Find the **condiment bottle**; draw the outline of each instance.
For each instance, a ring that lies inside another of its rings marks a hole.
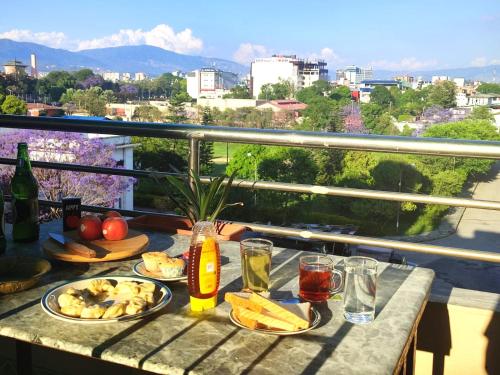
[[[27,143],[18,143],[18,152],[15,172],[11,182],[13,220],[13,241],[25,242],[36,241],[39,237],[39,217],[38,194],[38,184],[32,172],[28,151]]]
[[[211,309],[215,307],[217,303],[217,296],[220,280],[220,251],[214,226],[211,222],[206,221],[196,222],[193,228],[193,233],[190,245],[188,267],[188,288],[190,297],[191,311],[201,311]]]

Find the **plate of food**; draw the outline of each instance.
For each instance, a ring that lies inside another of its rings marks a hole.
[[[154,279],[165,282],[181,281],[187,279],[186,268],[186,261],[180,257],[170,257],[167,253],[158,251],[143,253],[142,256],[143,260],[137,263],[133,266],[133,272],[140,276]]]
[[[132,320],[147,316],[161,309],[170,303],[172,296],[170,289],[158,282],[146,278],[119,276],[111,276],[107,277],[96,277],[69,282],[49,290],[41,299],[41,306],[46,313],[57,319],[69,322],[88,324],[98,324]]]
[[[249,330],[267,334],[278,335],[294,335],[303,333],[311,330],[318,326],[321,320],[320,314],[309,302],[303,303],[285,303],[267,298],[261,295],[253,293],[238,292],[240,293],[226,293],[225,298],[226,302],[230,303],[232,307],[229,317],[232,322],[239,327]]]

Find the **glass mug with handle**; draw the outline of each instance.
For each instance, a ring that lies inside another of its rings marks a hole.
[[[310,255],[300,257],[299,264],[299,297],[306,301],[316,303],[327,301],[330,297],[342,289],[343,279],[342,272],[335,269],[333,261],[330,257],[323,255]]]

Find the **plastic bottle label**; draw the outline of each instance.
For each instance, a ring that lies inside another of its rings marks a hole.
[[[201,294],[207,294],[211,293],[215,291],[217,282],[217,278],[215,266],[217,259],[216,245],[215,240],[211,238],[207,238],[203,243],[201,253],[199,271],[199,288]]]

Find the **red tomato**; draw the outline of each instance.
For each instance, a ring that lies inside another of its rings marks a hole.
[[[78,234],[82,239],[90,241],[95,240],[101,238],[102,234],[102,223],[100,219],[96,216],[92,215],[85,215],[80,219],[78,227]]]
[[[114,217],[122,217],[122,216],[119,212],[112,210],[110,211],[108,211],[104,213],[105,218]]]
[[[127,236],[128,232],[128,226],[127,222],[124,218],[120,217],[108,217],[104,222],[102,228],[102,233],[105,239],[114,241],[115,240],[123,240]]]

